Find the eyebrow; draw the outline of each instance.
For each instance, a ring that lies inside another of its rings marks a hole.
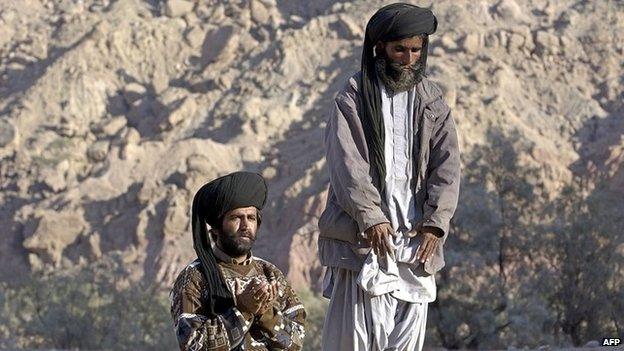
[[[423,46],[415,46],[411,47],[403,45],[398,45],[394,48],[399,50],[408,49],[412,50],[414,49],[421,50]]]
[[[257,214],[253,213],[254,214],[232,214],[228,217],[230,218],[247,217],[257,217]]]

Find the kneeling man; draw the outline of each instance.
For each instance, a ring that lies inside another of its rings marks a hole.
[[[170,294],[172,314],[180,350],[300,350],[303,342],[305,313],[303,306],[280,270],[270,263],[252,255],[251,251],[261,219],[261,211],[266,201],[267,188],[264,179],[258,174],[246,172],[236,172],[209,182],[201,187],[194,197],[192,211],[192,226],[194,247],[198,258],[187,266],[179,275]]]

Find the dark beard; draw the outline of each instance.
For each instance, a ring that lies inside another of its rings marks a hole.
[[[389,60],[383,55],[379,55],[375,57],[375,63],[376,73],[386,87],[392,93],[396,93],[408,91],[421,81],[423,74],[423,66],[420,60],[406,70],[403,69],[401,64]]]
[[[255,241],[255,237],[254,237],[248,232],[244,232],[230,233],[219,231],[217,233],[219,240],[220,245],[223,252],[232,257],[238,257],[248,255]],[[250,238],[250,241],[239,240],[244,236]]]

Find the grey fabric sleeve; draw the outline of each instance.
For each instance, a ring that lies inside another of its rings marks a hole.
[[[360,123],[357,111],[357,104],[355,100],[355,91],[342,91],[336,98],[333,111],[328,121],[325,133],[326,156],[331,185],[339,204],[345,212],[357,222],[359,231],[363,232],[367,229],[377,224],[389,221],[381,209],[381,198],[379,192],[374,186],[369,172],[371,168],[365,158],[366,150],[364,136],[356,131],[362,130],[360,126],[353,126]]]
[[[423,226],[429,226],[438,228],[443,231],[443,236],[448,233],[450,222],[458,203],[460,179],[460,157],[456,127],[449,108],[441,98],[433,103],[437,110],[442,111],[436,121],[431,140],[431,151],[428,165],[427,198],[424,204],[424,217]]]

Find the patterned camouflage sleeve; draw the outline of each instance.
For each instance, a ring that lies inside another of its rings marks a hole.
[[[179,275],[170,294],[171,304],[171,311],[174,322],[174,327],[179,345],[181,351],[194,350],[229,351],[242,344],[245,335],[251,326],[252,318],[244,315],[235,308],[231,308],[225,313],[211,319],[202,314],[202,291],[201,287],[202,279],[201,274],[193,265],[189,265]]]
[[[303,305],[290,285],[281,272],[275,266],[271,265],[264,268],[278,281],[279,293],[274,305],[261,316],[257,317],[250,331],[256,340],[261,341],[268,346],[269,349],[290,350],[297,351],[302,349],[305,332],[304,328],[306,313]]]

